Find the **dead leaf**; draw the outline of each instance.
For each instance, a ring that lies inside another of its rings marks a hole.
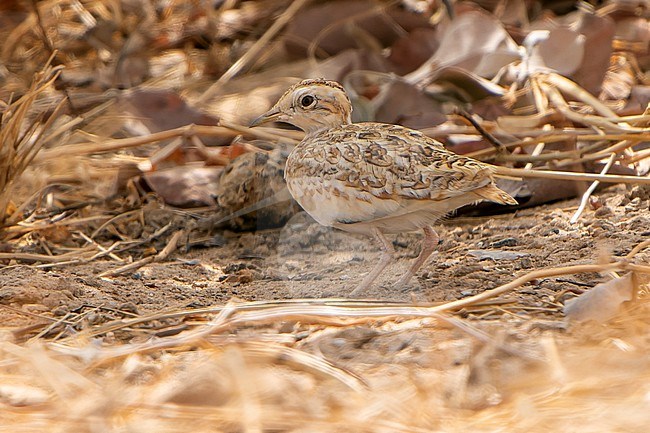
[[[217,188],[218,181],[220,177],[223,167],[202,167],[181,166],[143,174],[142,178],[151,189],[162,198],[165,203],[176,206],[183,207],[212,206],[216,205],[213,195]]]
[[[456,99],[465,102],[473,102],[494,96],[503,96],[505,91],[502,87],[476,74],[458,67],[448,67],[440,70],[436,77],[434,85],[427,87],[427,91],[430,93],[453,95]]]
[[[391,47],[388,59],[394,67],[394,72],[400,75],[404,75],[413,71],[421,65],[435,53],[439,46],[436,29],[428,28],[417,28],[405,36],[397,40]]]
[[[535,22],[531,23],[531,27],[541,31],[545,30],[549,32],[548,40],[540,44],[541,56],[545,65],[570,78],[586,90],[593,94],[599,94],[601,85],[609,65],[615,28],[614,22],[608,17],[599,16],[588,10],[579,10],[560,19],[550,19],[544,16]]]
[[[417,87],[403,80],[388,74],[375,73],[364,71],[355,71],[347,76],[345,82],[347,87],[353,89],[358,96],[354,98],[356,114],[353,110],[354,121],[374,121],[386,123],[396,123],[409,127],[419,129],[435,126],[445,122],[446,118],[440,103]]]
[[[492,78],[503,67],[520,58],[519,47],[509,35],[500,22],[491,14],[475,10],[461,15],[450,23],[443,33],[439,48],[432,57],[419,68],[405,77],[408,82],[421,85],[431,83],[443,68],[454,66],[474,73],[485,78]]]
[[[591,13],[584,12],[576,18],[574,30],[585,36],[584,49],[584,55],[581,63],[578,69],[572,74],[571,78],[579,85],[589,92],[597,95],[600,91],[602,83],[609,65],[612,49],[612,42],[614,38],[615,30],[614,22],[608,17],[604,17]]]
[[[640,112],[644,110],[650,103],[650,86],[642,85],[633,86],[630,97],[630,101],[628,101],[628,106],[633,107],[638,107]]]
[[[532,57],[539,59],[539,67],[549,68],[565,76],[569,76],[578,69],[583,60],[584,54],[585,37],[579,33],[564,27],[560,27],[552,30],[533,49]]]
[[[568,300],[565,304],[564,313],[567,319],[571,322],[583,322],[594,321],[600,323],[606,322],[616,316],[620,309],[623,303],[632,299],[634,287],[632,280],[632,273],[623,277],[614,279],[597,285],[588,291],[576,298]]]
[[[123,109],[131,114],[143,123],[152,133],[171,129],[190,124],[209,125],[217,125],[219,120],[215,117],[201,112],[190,106],[176,92],[169,90],[144,90],[140,89],[135,91],[127,93],[121,98],[123,105]]]
[[[334,1],[317,3],[298,12],[287,27],[283,39],[289,53],[297,57],[305,56],[309,44],[319,38],[315,54],[322,54],[333,55],[349,49],[359,47],[359,42],[355,36],[357,29],[371,35],[384,47],[389,46],[397,40],[400,35],[397,30],[409,32],[415,28],[429,26],[427,18],[424,14],[417,14],[398,7],[386,8],[376,2],[364,0],[357,1]]]
[[[380,73],[388,73],[391,68],[387,59],[381,53],[367,50],[357,49],[342,52],[319,63],[315,66],[309,69],[307,77],[321,77],[334,80],[341,82],[345,81],[345,77],[351,72],[359,72],[376,71]]]

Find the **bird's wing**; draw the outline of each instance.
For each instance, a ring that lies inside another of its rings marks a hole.
[[[287,166],[287,175],[293,177],[300,176],[320,178],[324,183],[344,189],[349,193],[359,192],[361,196],[400,201],[405,200],[425,200],[442,201],[492,184],[492,172],[489,166],[470,158],[447,151],[440,143],[414,130],[394,125],[367,123],[347,125],[322,133],[300,144],[290,157],[292,163]]]

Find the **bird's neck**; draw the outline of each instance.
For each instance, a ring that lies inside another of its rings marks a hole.
[[[345,125],[352,123],[349,115],[345,116],[335,115],[333,112],[332,114],[318,119],[312,119],[308,125],[302,125],[302,128],[307,137],[315,136],[329,130],[338,128]]]

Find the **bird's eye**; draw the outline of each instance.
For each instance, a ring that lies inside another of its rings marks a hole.
[[[305,95],[300,99],[300,103],[302,107],[306,108],[310,106],[314,103],[316,99],[313,96],[309,95]]]

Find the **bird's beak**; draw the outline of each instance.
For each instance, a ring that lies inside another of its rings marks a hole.
[[[257,118],[252,121],[249,126],[254,127],[263,124],[275,121],[281,116],[282,112],[276,109],[272,109]]]

